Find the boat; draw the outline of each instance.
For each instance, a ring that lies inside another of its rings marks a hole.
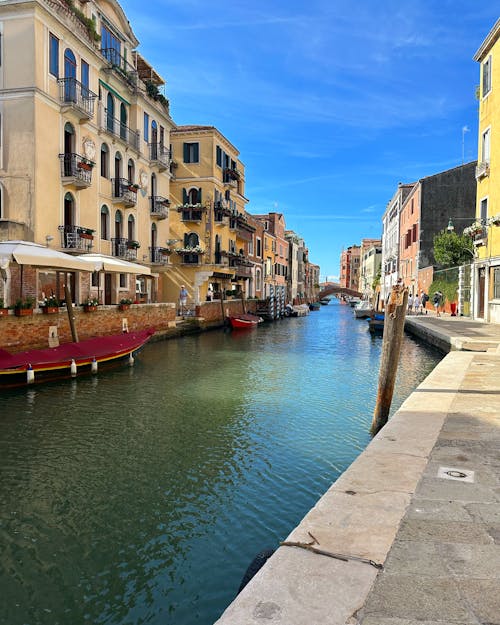
[[[349,296],[348,302],[351,307],[354,307],[362,301],[361,298],[352,296],[350,298]]]
[[[322,299],[319,301],[320,305],[329,305],[330,300],[328,299]]]
[[[384,314],[375,313],[367,320],[369,325],[369,331],[374,334],[378,334],[383,333],[384,327]]]
[[[229,317],[229,321],[233,329],[247,329],[255,327],[259,324],[263,322],[263,318],[259,316],[248,313]]]
[[[77,342],[67,343],[56,347],[12,353],[0,348],[0,386],[4,387],[19,386],[53,379],[74,377],[78,375],[91,372],[96,373],[99,368],[117,364],[121,361],[127,361],[133,364],[133,357],[144,345],[154,333],[154,328],[141,331],[93,338]]]
[[[358,303],[353,309],[355,318],[364,319],[372,316],[375,312],[371,303],[367,300],[363,300]]]
[[[311,302],[313,303],[309,303],[309,307],[310,311],[318,311],[320,308],[320,303],[318,302]]]
[[[308,304],[302,304],[294,305],[288,304],[285,308],[285,317],[301,317],[309,315],[310,311]]]

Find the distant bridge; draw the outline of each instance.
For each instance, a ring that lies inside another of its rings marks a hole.
[[[329,283],[325,288],[320,291],[318,295],[318,299],[322,299],[332,294],[338,294],[338,293],[356,297],[361,297],[362,293],[361,292],[343,287],[339,284],[333,283]]]

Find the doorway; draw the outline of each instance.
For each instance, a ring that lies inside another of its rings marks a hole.
[[[105,273],[104,278],[104,304],[107,305],[111,305],[112,303],[112,275],[109,273]]]
[[[486,271],[485,267],[480,267],[478,273],[479,282],[478,287],[478,318],[484,318],[485,314],[485,283]]]

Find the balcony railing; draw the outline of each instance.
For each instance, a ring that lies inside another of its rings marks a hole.
[[[94,164],[93,162],[78,154],[74,153],[68,153],[64,154],[59,154],[59,156],[61,167],[61,175],[63,184],[72,184],[79,188],[86,188],[90,186],[92,181],[92,171]]]
[[[134,89],[137,85],[138,74],[136,68],[125,59],[119,52],[119,51],[113,48],[105,48],[100,50],[104,58],[108,61],[110,70],[123,79]]]
[[[475,246],[479,246],[486,245],[488,237],[488,228],[484,225],[480,230],[479,228],[473,233],[472,238],[474,247]]]
[[[490,163],[486,161],[484,162],[478,162],[475,173],[476,180],[479,180],[485,177],[489,176],[490,168]]]
[[[166,148],[163,144],[159,143],[148,143],[149,151],[149,157],[151,164],[156,164],[159,168],[161,172],[169,168],[171,160],[170,150]]]
[[[63,104],[76,110],[79,114],[81,119],[91,119],[94,114],[94,103],[97,95],[73,77],[58,79],[60,99]]]
[[[168,217],[168,208],[170,203],[169,200],[161,196],[150,196],[151,208],[151,216],[160,219],[164,219]]]
[[[140,151],[140,135],[139,131],[135,131],[128,127],[125,123],[118,119],[113,117],[113,111],[100,105],[99,106],[99,128],[114,136],[133,148],[137,151]]]
[[[134,207],[137,202],[137,190],[131,182],[123,178],[111,178],[112,190],[112,196],[115,202],[122,203],[127,207]]]
[[[58,227],[61,235],[61,248],[66,250],[85,251],[90,251],[93,246],[93,230],[81,226],[71,225],[62,225]]]
[[[149,256],[151,264],[163,265],[167,264],[169,252],[168,252],[167,248],[157,247],[149,247]]]
[[[112,248],[112,255],[117,257],[131,261],[137,261],[137,251],[140,246],[137,241],[130,240],[126,238],[122,237],[111,238]]]

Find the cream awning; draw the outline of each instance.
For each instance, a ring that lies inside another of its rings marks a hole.
[[[124,260],[114,257],[101,254],[93,254],[91,253],[75,257],[90,263],[95,267],[94,271],[101,271],[119,273],[125,273],[141,275],[151,275],[151,269],[146,266]]]
[[[25,241],[6,241],[0,243],[0,264],[5,265],[5,261],[14,262],[23,265],[29,265],[37,267],[45,267],[54,269],[88,271],[95,271],[95,267],[92,263],[80,257],[75,257],[42,245]]]

